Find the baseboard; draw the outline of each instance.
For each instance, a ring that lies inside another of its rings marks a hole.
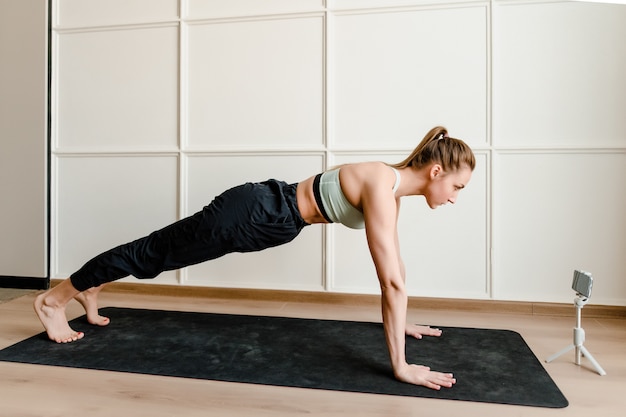
[[[38,290],[43,289],[48,289],[50,286],[50,280],[47,278],[29,277],[7,276],[0,276],[0,288],[28,289]]]
[[[115,282],[108,285],[104,291],[119,293],[180,297],[238,300],[276,301],[325,304],[332,305],[380,305],[380,296],[376,295],[278,290],[227,288],[184,286],[177,286],[157,284],[140,284],[121,282]],[[534,315],[543,316],[575,316],[574,304],[513,301],[458,299],[418,297],[409,297],[409,308],[446,311],[463,311],[485,313]],[[585,307],[585,317],[606,318],[626,318],[626,306],[611,306],[588,304]],[[52,280],[52,285],[56,285],[61,280]]]

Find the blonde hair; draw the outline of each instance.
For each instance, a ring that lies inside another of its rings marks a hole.
[[[436,163],[441,165],[444,171],[448,172],[455,171],[467,165],[473,172],[476,164],[475,157],[470,147],[462,140],[449,137],[447,129],[441,126],[437,126],[428,132],[419,144],[407,158],[399,163],[390,166],[398,168],[414,167],[418,169],[422,168],[432,163]]]

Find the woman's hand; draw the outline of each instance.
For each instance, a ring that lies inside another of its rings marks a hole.
[[[451,373],[443,373],[431,371],[429,367],[418,365],[406,364],[402,368],[394,371],[395,377],[400,381],[416,385],[424,386],[431,389],[439,390],[443,387],[451,388],[456,382],[456,380]]]
[[[436,337],[441,336],[442,332],[439,328],[432,328],[429,326],[425,326],[413,324],[407,324],[405,332],[407,336],[413,337],[417,339],[422,339],[423,336],[434,336]]]

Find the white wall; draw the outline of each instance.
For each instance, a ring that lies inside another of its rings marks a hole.
[[[320,0],[204,0],[53,0],[53,277],[65,277],[94,254],[197,211],[222,190],[245,181],[276,177],[293,183],[338,163],[371,159],[395,162],[403,158],[432,126],[442,124],[474,148],[479,162],[471,182],[455,206],[429,210],[420,198],[404,199],[401,238],[410,295],[482,299],[571,302],[570,279],[574,268],[590,269],[596,277],[593,302],[626,306],[626,220],[626,128],[626,83],[621,75],[626,72],[625,7],[552,1],[520,1]],[[172,284],[373,293],[379,289],[362,231],[316,226],[307,228],[293,244],[254,254],[232,254],[216,261],[161,275],[155,282]]]
[[[48,70],[47,0],[34,1],[0,0],[0,212],[0,276],[40,279],[44,282],[48,272],[47,163],[48,142],[47,127],[48,104],[47,99]]]
[[[626,37],[626,6],[561,2],[497,2],[493,10],[493,94],[492,144],[494,164],[492,207],[494,240],[493,296],[498,298],[546,301],[568,301],[561,289],[571,283],[571,269],[580,267],[595,274],[594,302],[626,306],[626,81],[626,49],[623,41]]]

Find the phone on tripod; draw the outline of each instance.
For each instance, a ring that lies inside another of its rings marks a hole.
[[[587,298],[591,296],[592,289],[593,283],[593,279],[590,273],[583,271],[579,270],[575,270],[573,278],[572,289],[578,294]]]

